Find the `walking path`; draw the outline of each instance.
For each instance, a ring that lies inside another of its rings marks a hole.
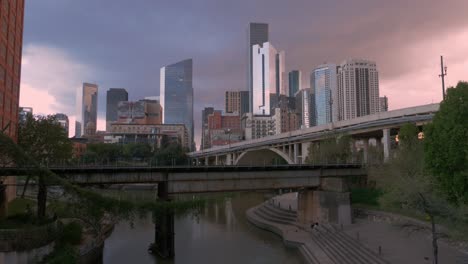
[[[297,193],[288,193],[273,198],[255,207],[251,208],[246,212],[248,220],[258,227],[271,231],[281,236],[286,246],[298,248],[307,263],[357,263],[432,263],[432,251],[430,237],[428,232],[404,229],[400,225],[379,220],[375,217],[360,217],[355,219],[355,223],[349,226],[339,227],[328,224],[321,224],[313,228],[301,226],[297,221]],[[439,245],[439,263],[468,263],[468,254],[455,249],[440,240]]]

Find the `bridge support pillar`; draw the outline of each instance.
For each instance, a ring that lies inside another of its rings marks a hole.
[[[369,160],[368,155],[369,141],[368,139],[364,139],[363,142],[363,160],[362,162],[366,164],[368,163],[368,158]]]
[[[217,154],[215,157],[215,164],[216,166],[219,165],[219,157]]]
[[[391,139],[390,133],[390,129],[386,128],[388,129],[383,129],[383,136],[382,140],[384,156],[384,161],[388,161],[389,157],[390,157]]]
[[[203,165],[208,166],[209,164],[209,157],[205,157],[204,163],[206,163]]]
[[[155,242],[150,245],[150,251],[157,254],[161,257],[166,259],[173,258],[175,255],[174,230],[174,213],[168,208],[161,211],[157,211],[153,212],[153,221],[155,224]],[[168,182],[159,182],[158,185],[158,200],[162,202],[169,202],[170,200],[168,193]]]
[[[303,142],[301,147],[301,152],[302,164],[305,164],[306,163],[306,159],[308,156],[308,151],[311,144],[310,142]]]
[[[300,144],[296,143],[292,146],[294,146],[293,153],[294,157],[293,158],[294,164],[298,164],[300,163],[299,160],[299,145]]]
[[[298,198],[298,222],[307,227],[314,223],[327,223],[348,225],[352,223],[352,216],[350,198],[350,194],[346,189],[346,184],[344,179],[336,178],[326,178],[321,181],[325,181],[322,186],[323,189],[307,189],[299,191]]]
[[[226,165],[233,165],[234,159],[234,154],[228,153],[226,156]]]

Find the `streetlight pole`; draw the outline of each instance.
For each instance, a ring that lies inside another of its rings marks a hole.
[[[439,76],[442,80],[442,90],[443,100],[445,100],[445,78],[444,78],[447,74],[447,66],[444,67],[443,56],[440,56],[441,66],[441,74]]]

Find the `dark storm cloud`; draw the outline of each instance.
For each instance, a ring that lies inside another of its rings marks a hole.
[[[274,1],[270,0],[256,1],[167,1],[145,0],[134,1],[122,0],[103,1],[89,0],[29,0],[26,5],[24,42],[52,46],[62,49],[76,60],[85,65],[92,65],[94,80],[84,80],[100,84],[100,117],[105,109],[105,91],[111,87],[126,87],[132,100],[159,93],[159,67],[188,58],[194,58],[195,117],[197,135],[199,133],[200,113],[203,106],[210,104],[222,109],[224,91],[246,89],[246,29],[249,22],[266,22],[270,24],[270,38],[275,47],[286,51],[286,70],[299,69],[308,72],[315,66],[326,61],[338,63],[347,58],[360,57],[377,60],[382,79],[390,79],[417,68],[419,62],[406,60],[409,52],[407,48],[409,44],[450,33],[468,25],[465,14],[468,9],[468,0],[440,1],[406,1],[400,0],[386,1],[364,0],[354,1]]]

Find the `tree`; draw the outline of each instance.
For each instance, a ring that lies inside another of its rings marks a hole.
[[[425,171],[424,156],[424,145],[418,138],[419,129],[413,124],[406,124],[400,128],[399,137],[399,147],[395,155],[391,157],[389,161],[376,170],[370,170],[370,173],[377,174],[373,177],[377,182],[377,187],[381,188],[384,192],[379,201],[384,208],[394,209],[406,211],[410,211],[425,215],[429,218],[431,226],[434,263],[437,263],[438,257],[438,244],[437,246],[438,234],[436,228],[436,224],[437,218],[445,218],[452,214],[451,208],[446,201],[435,192],[433,178]]]
[[[186,150],[179,144],[171,144],[164,148],[158,149],[155,153],[152,159],[152,164],[159,166],[183,165],[187,164],[188,158],[186,154],[187,150]]]
[[[456,87],[447,89],[446,99],[440,104],[440,108],[433,118],[433,122],[426,127],[425,132],[425,159],[428,171],[434,176],[440,190],[452,203],[461,204],[468,204],[468,82],[459,82]]]
[[[65,131],[56,120],[54,116],[36,116],[28,115],[25,122],[19,128],[19,135],[18,144],[30,158],[36,161],[41,166],[47,166],[50,164],[56,164],[62,161],[71,159],[72,153],[72,144]],[[44,218],[46,212],[47,190],[46,180],[43,174],[39,172],[38,179],[38,192],[37,197],[38,203],[37,214],[38,218]],[[28,176],[23,194],[28,184],[30,177]]]
[[[308,151],[308,155],[306,161],[308,163],[316,163],[320,164],[325,163],[344,163],[349,162],[352,152],[352,141],[351,137],[346,135],[336,137],[332,137],[326,140],[319,142],[312,142],[310,146]]]

